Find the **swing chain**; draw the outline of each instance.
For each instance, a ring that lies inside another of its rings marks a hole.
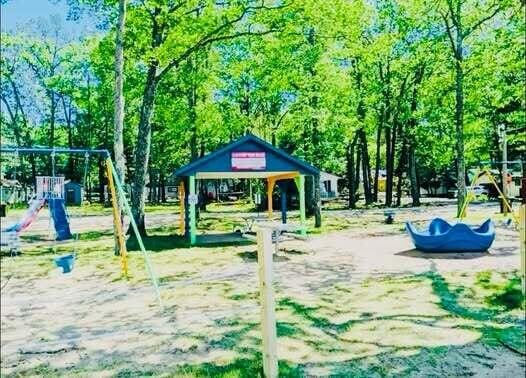
[[[84,191],[86,185],[88,172],[89,164],[89,158],[90,156],[88,152],[86,150],[84,157],[85,158],[84,163],[84,172],[82,182],[82,190]],[[84,198],[80,199],[83,200],[84,200]]]

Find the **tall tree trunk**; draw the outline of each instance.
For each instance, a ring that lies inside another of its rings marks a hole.
[[[150,204],[154,202],[155,190],[155,184],[153,175],[151,166],[150,168],[148,171],[149,180],[148,178],[149,183],[148,198],[148,202],[150,202]]]
[[[114,106],[114,124],[113,147],[115,163],[115,172],[121,184],[124,185],[125,179],[126,165],[124,151],[123,133],[124,125],[124,103],[125,101],[123,92],[124,74],[124,40],[126,9],[126,0],[119,0],[118,17],[118,21],[116,33],[115,68],[115,83]],[[117,195],[118,212],[121,216],[121,223],[123,220],[123,204],[120,196]],[[115,237],[114,252],[115,256],[120,254],[118,239]],[[107,178],[111,180],[114,178]]]
[[[416,161],[414,144],[411,140],[408,147],[408,174],[410,181],[410,186],[412,201],[412,206],[416,207],[420,205],[420,193],[416,167]]]
[[[349,208],[353,209],[356,208],[357,197],[356,194],[357,191],[356,180],[355,155],[356,146],[357,140],[357,135],[356,133],[353,139],[349,144],[348,143],[346,156],[347,164],[347,178],[349,197]]]
[[[406,170],[407,152],[407,146],[406,137],[402,135],[403,130],[401,125],[400,127],[400,138],[402,138],[402,143],[397,170],[397,185],[396,198],[397,196],[396,204],[399,208],[401,206],[402,202],[401,202],[403,194],[403,174]]]
[[[417,122],[416,114],[418,106],[418,88],[423,78],[425,70],[425,66],[421,65],[416,72],[411,102],[410,111],[411,116],[408,122],[408,126],[405,135],[405,141],[407,144],[407,173],[410,183],[410,190],[412,201],[412,206],[415,207],[420,206],[420,191],[416,168],[415,145]]]
[[[373,198],[371,188],[370,165],[370,161],[367,143],[366,135],[363,128],[358,131],[361,146],[362,164],[362,172],[363,180],[364,194],[366,205],[373,203]]]
[[[320,176],[319,174],[314,177],[313,176],[314,188],[314,203],[315,203],[314,207],[315,211],[314,215],[315,221],[315,227],[317,228],[321,227],[322,223],[321,212],[321,203],[320,182]]]
[[[196,120],[197,118],[196,108],[197,102],[197,91],[195,85],[192,85],[189,90],[187,97],[189,110],[189,120],[191,135],[190,143],[191,157],[192,161],[198,158],[198,151],[197,128]]]
[[[463,79],[462,56],[462,34],[460,31],[457,35],[457,43],[458,57],[455,64],[455,80],[456,102],[455,114],[456,132],[456,146],[457,168],[457,188],[458,192],[457,211],[457,215],[460,216],[461,207],[465,199],[466,193],[465,168],[464,151],[464,139],[463,116],[464,112],[463,105],[464,100],[463,89]]]
[[[53,148],[55,143],[55,126],[56,110],[56,106],[55,93],[51,90],[49,90],[50,106],[50,130],[49,145],[52,149]]]
[[[146,235],[145,220],[145,212],[144,191],[147,178],[147,170],[150,156],[151,138],[151,117],[153,112],[155,91],[157,84],[156,75],[158,63],[155,61],[150,64],[148,71],[140,114],[136,149],[135,154],[135,169],[133,181],[133,186],[132,205],[133,215],[139,231],[142,235]]]
[[[161,173],[160,179],[161,183],[161,199],[162,203],[166,203],[166,179],[164,173]]]
[[[360,184],[361,162],[361,146],[359,142],[359,140],[357,140],[356,147],[355,169],[355,182],[354,182],[356,201],[359,201],[361,197],[360,194]]]
[[[392,205],[392,196],[393,178],[391,165],[392,163],[393,157],[391,149],[392,147],[391,126],[387,125],[385,128],[385,144],[386,166],[386,190],[385,205],[388,207]]]
[[[381,139],[383,127],[383,113],[380,117],[381,119],[377,128],[376,142],[375,161],[374,187],[373,190],[373,201],[378,203],[378,185],[380,166],[381,160],[380,162]]]

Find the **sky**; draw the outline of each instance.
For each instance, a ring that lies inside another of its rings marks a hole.
[[[63,27],[65,32],[70,33],[76,36],[82,36],[99,32],[96,28],[96,21],[94,17],[89,15],[84,14],[78,21],[73,21],[67,20],[67,16],[69,8],[66,0],[0,0],[1,6],[0,19],[2,31],[8,31],[18,29],[23,30],[34,21],[41,19],[47,19],[58,16],[62,21]]]

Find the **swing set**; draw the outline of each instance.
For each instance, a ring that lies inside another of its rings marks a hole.
[[[104,159],[111,199],[114,233],[118,243],[121,266],[121,270],[124,277],[128,277],[127,251],[121,216],[118,206],[118,198],[129,218],[131,226],[144,258],[147,271],[150,277],[158,303],[162,308],[162,304],[158,282],[153,270],[148,253],[143,242],[122,185],[116,172],[108,150],[100,149],[37,148],[29,148],[7,147],[0,146],[0,154],[14,154],[18,159],[20,155],[50,155],[52,164],[52,176],[36,176],[36,197],[23,219],[15,225],[2,231],[2,235],[11,235],[18,239],[18,234],[30,224],[45,203],[49,206],[51,217],[55,226],[56,240],[62,240],[73,239],[69,229],[69,218],[65,209],[65,190],[64,177],[55,176],[55,158],[56,154],[75,155],[85,155],[84,182],[86,180],[89,156],[97,156]],[[71,271],[74,258],[74,253],[55,258],[55,263],[62,268],[64,273]],[[78,235],[74,239],[78,239]]]
[[[487,177],[491,185],[493,185],[503,202],[503,206],[510,215],[517,225],[520,225],[519,215],[515,214],[507,197],[504,195],[492,173],[486,168],[476,170],[473,180],[467,191],[467,194],[462,205],[457,218],[461,221],[467,216],[467,208],[472,200],[476,198],[473,190],[479,182],[483,177]]]

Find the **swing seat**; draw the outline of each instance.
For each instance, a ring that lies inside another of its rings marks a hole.
[[[440,218],[435,218],[430,223],[427,228],[421,231],[417,230],[411,222],[406,222],[406,229],[416,248],[424,252],[480,252],[485,251],[490,248],[495,238],[495,227],[491,219],[486,220],[482,225],[473,227],[463,223],[459,223],[452,225]]]
[[[62,273],[68,273],[72,271],[74,264],[75,259],[75,255],[73,254],[68,254],[56,258],[54,259],[55,265],[63,270]]]

